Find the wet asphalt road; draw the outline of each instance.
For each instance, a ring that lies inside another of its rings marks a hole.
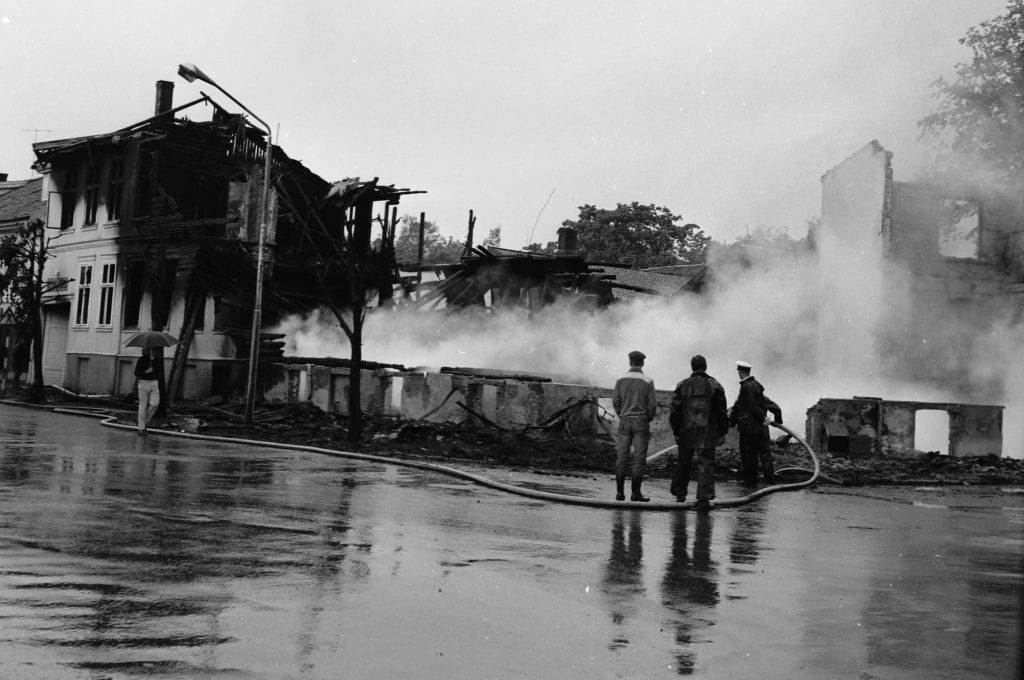
[[[771,496],[755,504],[705,515],[592,509],[539,503],[424,471],[310,454],[133,434],[102,427],[96,421],[0,405],[0,678],[648,678],[684,675],[706,678],[1013,678],[1019,669],[1024,561],[1024,495],[1017,489],[882,489],[799,491]],[[490,471],[494,476],[556,491],[608,494],[610,480]],[[742,493],[723,483],[720,497]],[[658,481],[649,494],[668,499]]]

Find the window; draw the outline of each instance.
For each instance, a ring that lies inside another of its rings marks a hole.
[[[123,300],[123,324],[125,328],[138,328],[140,312],[144,289],[145,262],[141,261],[128,262]]]
[[[62,230],[71,228],[74,223],[75,204],[77,199],[77,173],[75,168],[66,171],[63,190],[60,192],[61,200],[61,210],[60,227]]]
[[[150,153],[139,153],[138,164],[135,176],[136,186],[134,193],[134,212],[135,216],[143,217],[151,215],[152,211],[152,185],[151,178],[153,162]]]
[[[172,302],[175,291],[178,259],[165,259],[158,265],[158,275],[154,277],[154,281],[162,280],[162,285],[156,290],[151,290],[151,300],[153,307],[153,328],[167,329]]]
[[[116,270],[116,265],[113,263],[106,263],[102,265],[101,282],[99,293],[100,301],[98,325],[105,326],[110,326],[112,317],[112,308]]]
[[[203,331],[205,328],[205,316],[207,304],[207,297],[204,295],[202,299],[199,301],[194,324],[194,331]]]
[[[124,185],[124,158],[116,158],[111,161],[106,205],[107,217],[107,221],[112,222],[117,221],[120,219]]]
[[[95,225],[98,210],[99,200],[100,178],[100,169],[98,165],[91,165],[87,167],[85,193],[85,225]]]
[[[978,259],[981,231],[981,213],[979,204],[973,201],[965,200],[947,200],[946,205],[945,218],[939,229],[939,248],[941,256],[964,259]]]
[[[88,324],[88,318],[92,272],[92,264],[87,265],[81,265],[78,281],[78,298],[75,324],[84,325]]]

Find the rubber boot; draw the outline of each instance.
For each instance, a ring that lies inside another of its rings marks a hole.
[[[616,475],[616,501],[624,501],[625,499],[624,489],[625,479],[625,475]]]
[[[632,480],[630,501],[647,502],[651,500],[641,494],[641,487],[643,479],[644,478],[640,477]]]

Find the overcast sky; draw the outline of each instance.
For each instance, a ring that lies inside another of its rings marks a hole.
[[[554,239],[557,227],[585,202],[607,208],[635,201],[665,206],[717,239],[729,241],[750,226],[787,226],[794,237],[804,236],[807,220],[820,213],[820,175],[874,138],[893,153],[896,179],[914,179],[921,157],[916,121],[931,110],[930,83],[970,55],[957,41],[969,27],[1005,12],[1006,0],[792,0],[624,2],[542,1],[353,2],[337,0],[283,1],[65,2],[0,0],[0,170],[14,179],[31,177],[32,141],[109,132],[152,115],[155,80],[174,80],[176,105],[198,97],[201,88],[232,109],[228,100],[206,84],[190,84],[175,76],[179,62],[193,62],[280,132],[277,140],[289,155],[330,181],[354,175],[429,192],[404,199],[399,214],[424,212],[449,235],[463,237],[470,208],[477,214],[477,234],[499,225],[507,248]]]

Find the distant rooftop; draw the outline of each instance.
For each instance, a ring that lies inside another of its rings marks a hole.
[[[0,173],[0,196],[12,190],[23,186],[31,180],[8,180],[7,177],[8,177],[7,173]]]
[[[44,211],[44,205],[40,198],[42,183],[42,177],[16,182],[5,182],[0,184],[15,184],[16,186],[0,194],[0,224],[12,222],[19,222],[38,217],[43,217]]]

